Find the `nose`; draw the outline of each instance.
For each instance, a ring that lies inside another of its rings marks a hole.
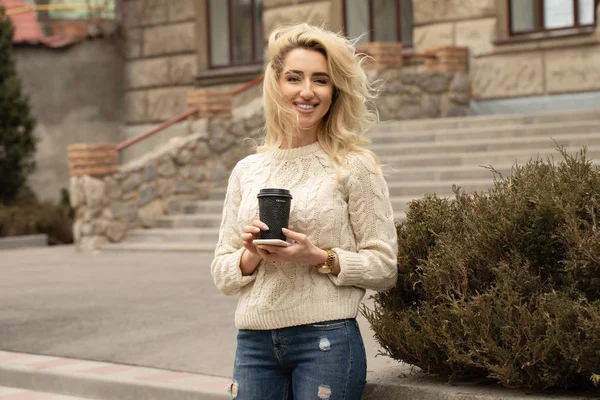
[[[312,88],[312,83],[310,80],[306,80],[301,89],[300,94],[301,97],[307,99],[312,98],[314,95],[313,86]]]

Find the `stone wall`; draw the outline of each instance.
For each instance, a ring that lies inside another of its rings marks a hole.
[[[323,26],[328,29],[338,32],[342,28],[341,24],[342,0],[263,0],[263,16],[265,37],[268,38],[268,36],[277,26],[303,22],[319,26]]]
[[[129,125],[154,124],[161,122],[185,111],[186,93],[193,88],[197,67],[196,26],[197,22],[194,0],[123,0],[123,25],[127,40],[125,74],[125,122]],[[124,137],[134,136],[126,131]]]
[[[24,92],[28,95],[33,115],[37,123],[34,133],[38,141],[35,156],[37,168],[28,178],[28,183],[39,198],[43,200],[56,201],[60,200],[60,190],[69,186],[69,170],[67,162],[67,145],[78,142],[95,143],[109,142],[114,144],[120,141],[120,131],[123,115],[122,89],[123,81],[123,60],[119,43],[113,38],[96,38],[81,42],[68,48],[52,49],[42,46],[19,45],[14,48],[17,70],[22,82]]]
[[[415,51],[423,52],[432,47],[446,45],[463,46],[469,48],[473,99],[481,100],[591,91],[600,90],[600,28],[588,34],[516,42],[507,36],[507,13],[506,0],[421,0],[413,2],[415,27],[414,36]],[[597,12],[600,21],[600,8]]]
[[[411,70],[406,68],[401,70],[397,69],[391,69],[380,72],[374,76],[374,80],[383,80],[385,84],[376,102],[381,121],[466,116],[468,112],[470,98],[469,91],[469,77],[467,72],[461,71],[437,72]]]
[[[262,101],[258,100],[235,111],[232,119],[224,120],[216,119],[195,121],[191,124],[192,134],[173,138],[166,144],[138,159],[118,168],[118,172],[103,177],[80,176],[71,178],[69,189],[71,203],[76,212],[73,230],[77,248],[83,250],[96,249],[106,242],[118,242],[124,239],[129,229],[144,227],[151,228],[158,217],[177,211],[181,200],[208,198],[213,188],[224,186],[231,171],[238,161],[255,150],[253,140],[241,140],[247,138],[258,141],[260,129],[264,124]]]

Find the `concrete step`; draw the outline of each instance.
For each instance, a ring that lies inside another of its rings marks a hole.
[[[177,229],[163,228],[154,228],[150,229],[135,229],[128,232],[125,241],[128,243],[150,243],[154,244],[159,243],[212,243],[213,247],[217,243],[219,231],[219,228],[181,228]]]
[[[415,198],[427,194],[432,194],[434,193],[440,196],[449,196],[453,194],[452,190],[452,186],[455,185],[469,192],[475,191],[479,191],[491,186],[493,183],[493,179],[485,179],[481,180],[447,181],[439,181],[431,182],[427,181],[419,182],[394,182],[388,183],[390,197],[411,197]]]
[[[412,143],[419,142],[428,143],[443,140],[453,141],[502,138],[515,138],[537,136],[552,137],[562,135],[589,133],[600,133],[600,122],[592,121],[577,121],[573,122],[541,124],[526,126],[520,124],[496,126],[453,129],[440,128],[432,130],[422,131],[400,131],[396,130],[397,126],[392,126],[380,128],[376,131],[372,132],[369,136],[373,144],[400,143]]]
[[[419,154],[385,157],[381,162],[392,168],[419,167],[429,167],[433,166],[442,167],[466,165],[473,165],[490,166],[512,164],[516,162],[520,164],[525,164],[531,159],[539,156],[544,159],[551,158],[557,161],[562,160],[560,153],[551,148],[538,151],[528,149],[522,150],[512,150],[500,151],[491,153],[486,151],[479,152],[447,154]],[[600,146],[588,146],[587,158],[596,162],[600,161]],[[581,150],[581,146],[566,147],[567,153],[573,155]]]
[[[164,216],[156,220],[156,228],[218,228],[220,225],[222,217],[222,213],[203,213],[191,214],[183,214]],[[221,201],[221,208],[223,203]]]
[[[225,187],[215,187],[217,188],[212,188],[209,196],[208,200],[221,200],[225,198],[225,196],[227,188]]]
[[[533,149],[531,150],[553,149],[557,149],[557,144],[566,147],[600,146],[600,127],[595,131],[597,132],[551,136],[517,137],[506,138],[502,137],[498,138],[488,138],[457,140],[442,140],[431,142],[405,143],[392,143],[375,145],[368,147],[379,156],[383,157],[391,155],[417,154],[428,154],[451,153],[488,151],[493,152],[511,150],[516,150]]]
[[[225,196],[223,192],[222,198],[211,200],[204,200],[194,201],[183,203],[181,209],[181,213],[186,214],[207,213],[212,214],[217,213],[221,213]]]
[[[0,400],[9,400],[11,399],[16,400],[20,399],[25,400],[29,399],[44,400],[89,400],[92,398],[77,397],[53,393],[45,392],[41,392],[12,387],[0,386]]]
[[[453,180],[482,179],[493,179],[493,174],[489,168],[484,167],[477,165],[465,165],[438,167],[400,168],[394,168],[384,163],[381,168],[384,175],[388,183],[397,182],[426,181]],[[494,168],[504,176],[508,176],[511,172],[513,166],[509,164],[508,165],[494,166]]]
[[[139,242],[133,243],[126,241],[118,243],[110,243],[102,245],[102,250],[117,251],[137,251],[146,252],[150,251],[167,252],[193,252],[214,253],[216,244],[216,240],[210,241],[193,243],[165,242],[166,243],[144,242]]]
[[[4,396],[0,393],[0,399],[70,400],[74,399],[127,400],[159,399],[180,400],[223,400],[232,398],[226,391],[226,387],[231,381],[231,377],[216,377],[187,372],[181,372],[155,368],[40,355],[0,351],[0,381],[3,385],[31,392]],[[55,393],[52,397],[44,397],[48,392]],[[39,397],[32,392],[40,393]]]
[[[523,114],[497,115],[462,117],[431,119],[424,119],[404,121],[387,121],[376,125],[371,131],[375,131],[392,126],[396,132],[411,132],[432,130],[439,129],[462,129],[492,127],[499,127],[509,125],[523,125],[525,126],[539,124],[558,123],[584,121],[600,121],[600,109],[593,109],[591,110],[568,111],[558,112],[554,111],[546,112]]]

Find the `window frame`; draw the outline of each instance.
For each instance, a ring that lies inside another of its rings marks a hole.
[[[229,38],[228,48],[229,54],[229,63],[225,65],[213,65],[212,58],[212,40],[210,9],[210,0],[206,0],[206,15],[207,37],[207,53],[208,69],[210,70],[229,69],[238,67],[262,65],[263,61],[261,51],[257,51],[256,46],[256,14],[255,10],[256,2],[261,0],[250,0],[250,9],[251,29],[250,29],[252,38],[251,43],[251,60],[247,63],[232,63],[233,55],[233,46],[234,44],[232,23],[233,19],[232,14],[232,4],[233,0],[220,0],[223,1],[227,1],[227,18]],[[261,37],[264,25],[258,28],[261,29]]]
[[[540,16],[540,26],[528,31],[521,31],[517,32],[513,31],[513,13],[512,0],[507,0],[507,10],[508,14],[507,23],[507,30],[509,38],[522,38],[544,36],[551,36],[562,33],[571,34],[585,33],[597,26],[596,6],[596,2],[594,2],[594,21],[590,24],[580,24],[579,17],[579,0],[571,0],[573,4],[574,19],[575,23],[571,26],[556,28],[545,28],[545,0],[534,0]]]
[[[401,0],[394,0],[395,8],[396,30],[396,43],[402,43],[404,48],[412,48],[413,46],[414,37],[410,44],[405,44],[402,40],[402,23]],[[368,18],[369,24],[367,32],[368,34],[368,42],[374,42],[375,31],[374,26],[374,14],[373,10],[374,4],[373,5],[374,0],[363,0],[368,2]],[[342,10],[343,18],[344,34],[348,37],[347,20],[348,22],[347,9],[347,0],[342,0]],[[413,23],[413,32],[414,30],[414,21]]]

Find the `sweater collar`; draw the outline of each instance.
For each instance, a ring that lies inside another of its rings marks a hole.
[[[277,149],[273,151],[273,157],[276,159],[281,159],[283,160],[288,159],[292,159],[315,153],[322,149],[320,143],[317,141],[313,143],[305,146],[296,148],[286,149]]]

